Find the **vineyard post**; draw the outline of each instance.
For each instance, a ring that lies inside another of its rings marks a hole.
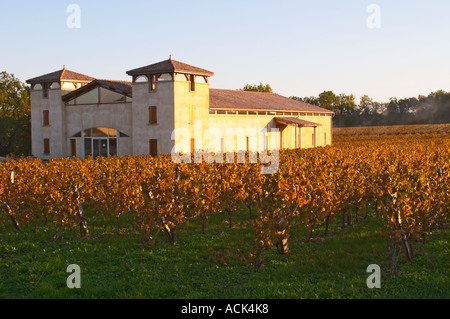
[[[78,216],[80,221],[79,223],[80,227],[80,231],[81,233],[84,237],[88,237],[89,236],[89,232],[88,230],[86,221],[82,205],[81,201],[81,197],[79,191],[78,185],[76,184],[73,185],[73,186],[75,193],[77,196],[76,201],[77,199],[78,211]]]
[[[2,205],[3,209],[10,219],[13,224],[14,227],[19,231],[21,231],[21,228],[11,208],[8,204],[8,203],[2,200],[0,200],[0,204]],[[14,171],[11,171],[10,178],[11,183],[14,184],[15,182],[15,175]]]
[[[413,256],[412,255],[412,251],[407,238],[405,231],[401,225],[401,219],[400,210],[398,209],[394,209],[393,213],[395,222],[395,224],[397,231],[400,231],[400,239],[404,248],[406,257],[408,262],[412,261]],[[392,194],[392,201],[393,205],[396,205],[397,201],[397,193]]]

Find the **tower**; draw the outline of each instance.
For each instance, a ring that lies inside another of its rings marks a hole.
[[[63,95],[80,87],[94,80],[94,78],[64,69],[57,71],[25,81],[31,85],[30,99],[31,103],[32,154],[37,157],[44,159],[49,159],[53,157],[67,157],[69,153],[68,148],[69,147],[66,136],[65,125],[65,109],[61,99]]]
[[[201,121],[201,133],[209,127],[209,77],[215,74],[213,72],[176,61],[170,57],[168,60],[128,71],[127,74],[133,77],[133,100],[132,107],[133,129],[133,155],[148,154],[154,155],[171,153],[176,141],[172,140],[172,134],[175,129],[188,129],[192,138],[194,138],[194,127],[195,121]],[[186,152],[193,148],[203,147],[192,143],[179,150]]]

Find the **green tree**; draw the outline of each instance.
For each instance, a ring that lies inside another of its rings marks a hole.
[[[318,100],[319,98],[319,106],[326,109],[333,110],[335,109],[338,102],[338,96],[337,96],[331,91],[325,91],[320,94],[319,95]]]
[[[20,81],[12,74],[3,71],[0,75],[0,156],[4,156],[9,154],[14,155],[30,155],[31,151],[31,132],[29,87]]]
[[[291,96],[290,98],[295,100],[310,104],[314,105],[319,106],[320,100],[319,102],[319,98],[312,96],[302,98],[297,96]]]
[[[254,85],[247,84],[240,90],[245,91],[261,92],[268,93],[273,93],[273,90],[269,84],[265,85],[262,83],[261,83],[258,85],[254,84]]]
[[[349,95],[343,94],[338,94],[340,95],[336,96],[336,100],[335,105],[333,111],[335,111],[336,115],[348,114],[349,113],[356,107],[355,98],[353,94]]]

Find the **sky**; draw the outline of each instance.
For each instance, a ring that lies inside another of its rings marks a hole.
[[[238,89],[247,84],[269,84],[276,93],[285,96],[318,96],[322,91],[330,90],[337,94],[354,94],[357,99],[365,94],[379,102],[388,102],[391,97],[404,98],[427,95],[438,90],[450,91],[450,1],[446,0],[352,0],[283,1],[255,0],[125,1],[96,1],[66,0],[12,1],[0,0],[0,70],[13,74],[22,81],[61,69],[65,65],[67,69],[101,79],[132,80],[125,71],[166,60],[171,54],[173,59],[212,71],[216,74],[209,80],[212,88]],[[72,3],[81,11],[72,11]]]

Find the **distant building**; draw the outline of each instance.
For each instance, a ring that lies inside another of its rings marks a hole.
[[[222,152],[234,147],[238,150],[248,150],[305,148],[330,145],[332,141],[331,129],[333,112],[322,108],[270,93],[260,93],[235,90],[213,89],[209,87],[209,79],[215,73],[171,59],[126,72],[132,77],[132,82],[105,80],[97,79],[64,69],[28,80],[31,91],[32,154],[38,158],[104,156],[149,154],[154,156],[165,153],[171,153],[175,145],[177,151],[189,152],[195,149],[204,149],[209,140],[203,136],[209,129],[226,136],[227,129],[239,129],[234,143],[229,144],[223,137],[215,141]],[[274,144],[271,136],[273,128],[280,131]],[[184,129],[182,136],[173,136],[174,129]],[[252,130],[258,132],[257,137],[251,136]],[[183,144],[179,138],[184,138]]]

